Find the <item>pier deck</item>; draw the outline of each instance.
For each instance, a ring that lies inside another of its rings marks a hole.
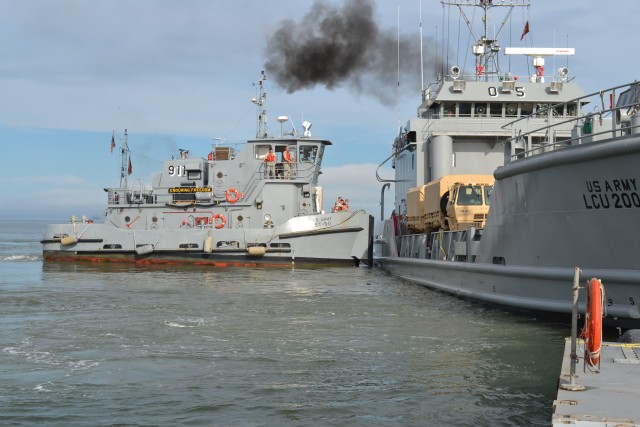
[[[580,357],[580,361],[576,368],[576,384],[586,387],[583,391],[567,391],[559,387],[553,410],[552,421],[553,426],[617,426],[621,427],[640,426],[640,344],[628,344],[603,342],[601,352],[600,373],[583,369],[584,358]],[[571,339],[566,339],[559,384],[570,384],[570,365]],[[578,339],[578,355],[584,348],[584,341]]]

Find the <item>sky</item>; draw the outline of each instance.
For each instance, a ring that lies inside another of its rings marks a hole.
[[[65,219],[72,215],[101,218],[107,201],[103,188],[119,185],[119,158],[109,150],[112,133],[119,144],[127,128],[133,168],[131,179],[149,184],[166,159],[187,148],[192,156],[205,157],[215,137],[236,145],[256,136],[256,108],[251,102],[262,70],[266,70],[268,131],[276,136],[281,128],[274,118],[289,115],[299,130],[304,119],[313,123],[312,136],[331,140],[334,144],[326,151],[319,185],[323,186],[327,211],[338,196],[350,199],[352,209],[364,209],[379,218],[381,185],[374,176],[378,165],[389,156],[398,128],[415,115],[421,99],[420,42],[421,21],[425,84],[433,81],[436,59],[442,57],[441,40],[449,40],[445,63],[469,67],[467,30],[458,18],[444,18],[439,0],[268,0],[0,0],[0,218]],[[635,0],[616,0],[612,8],[597,0],[562,2],[533,0],[531,7],[516,11],[501,46],[575,47],[577,56],[569,58],[569,70],[587,93],[638,79],[635,64],[640,61],[633,53],[633,29],[640,4]],[[342,50],[323,51],[320,57],[311,36],[333,40]],[[385,197],[385,216],[393,207],[392,191]],[[524,22],[530,22],[530,33],[520,42]],[[394,171],[385,165],[381,175],[392,179]],[[547,68],[567,64],[564,58],[560,64],[547,60]],[[526,71],[528,60],[515,64]]]

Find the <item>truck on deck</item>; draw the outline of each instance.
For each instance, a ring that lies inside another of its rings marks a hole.
[[[460,175],[448,175],[409,190],[407,196],[407,224],[409,233],[422,233],[440,230],[454,230],[465,229],[472,226],[480,229],[484,226],[489,209],[494,180],[493,175],[482,175],[462,174]]]

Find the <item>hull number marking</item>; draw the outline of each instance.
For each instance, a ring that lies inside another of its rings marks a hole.
[[[329,227],[332,225],[332,218],[330,217],[317,217],[314,223],[314,227],[316,228],[320,228]]]
[[[168,169],[169,176],[176,176],[180,177],[182,176],[186,176],[186,169],[185,165],[181,165],[173,166],[175,165],[170,165],[169,164]]]
[[[635,178],[623,179],[601,180],[586,180],[586,187],[587,192],[583,193],[583,199],[586,209],[612,209],[635,208],[640,208],[640,195],[637,187]]]
[[[489,96],[493,97],[497,97],[499,96],[499,92],[497,87],[493,86],[489,86],[488,88],[488,92]],[[524,87],[519,86],[514,88],[517,96],[520,97],[525,97],[525,92]]]

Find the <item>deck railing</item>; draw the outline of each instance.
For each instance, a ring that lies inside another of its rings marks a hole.
[[[504,125],[503,129],[510,129],[512,135],[505,143],[512,145],[511,161],[568,146],[582,144],[617,137],[628,134],[640,133],[640,83],[634,82],[613,87],[586,95],[564,102],[547,106],[530,115],[519,118]],[[580,110],[577,116],[565,118],[556,118],[552,112],[569,104],[580,105]],[[596,108],[586,113],[582,111],[582,106],[590,102],[593,98],[597,98]],[[533,136],[538,137],[543,136],[545,142],[534,147],[527,143]],[[546,114],[546,125],[540,126],[540,116]],[[605,121],[610,124],[610,128],[604,128]],[[534,128],[530,130],[531,124],[535,124]],[[604,102],[608,97],[609,105]],[[619,92],[621,97],[616,99]]]

